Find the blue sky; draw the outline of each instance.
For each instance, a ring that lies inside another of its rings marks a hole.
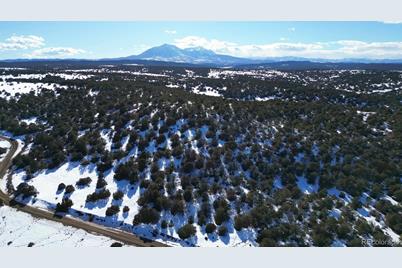
[[[393,22],[245,22],[0,22],[0,59],[25,58],[101,58],[127,56],[140,53],[148,48],[166,43],[174,44],[180,47],[202,46],[218,53],[244,57],[257,57],[293,56],[330,58],[387,58],[402,59],[402,23]]]

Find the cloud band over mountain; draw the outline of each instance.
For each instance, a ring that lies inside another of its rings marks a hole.
[[[355,40],[343,40],[327,42],[315,42],[311,43],[293,42],[280,42],[265,44],[241,44],[214,39],[208,39],[197,36],[188,36],[183,38],[175,39],[175,45],[181,48],[198,47],[202,47],[213,51],[220,54],[224,54],[239,57],[257,58],[272,57],[286,57],[291,56],[295,57],[316,58],[332,59],[353,58],[386,59],[402,59],[402,42],[367,42]]]

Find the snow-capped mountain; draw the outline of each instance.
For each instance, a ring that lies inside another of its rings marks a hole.
[[[230,66],[250,64],[268,64],[286,62],[296,62],[331,63],[401,63],[401,60],[376,59],[377,60],[365,59],[336,59],[328,60],[330,59],[313,58],[293,57],[289,56],[285,57],[275,57],[253,58],[243,58],[220,54],[218,54],[211,50],[206,49],[202,47],[194,47],[182,49],[174,45],[168,44],[162,44],[164,45],[153,47],[138,55],[134,55],[118,59],[121,60],[140,60],[157,61],[170,62],[194,64],[210,64],[224,66]]]
[[[178,62],[198,64],[208,63],[228,65],[231,64],[244,64],[253,63],[257,62],[254,60],[218,54],[210,50],[200,47],[194,47],[182,49],[176,46],[168,44],[163,45],[151,48],[138,55],[130,56],[123,58],[129,60],[135,59],[148,60],[160,61],[173,62]]]

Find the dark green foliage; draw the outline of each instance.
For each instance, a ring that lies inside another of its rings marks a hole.
[[[138,181],[138,177],[137,166],[131,161],[130,161],[126,163],[118,166],[116,170],[116,172],[114,176],[114,179],[118,181],[123,180],[127,180],[132,184]]]
[[[219,236],[226,236],[228,232],[228,231],[227,227],[222,225],[223,226],[221,226],[218,228],[218,232]]]
[[[16,190],[15,192],[15,196],[22,195],[23,198],[25,198],[33,196],[37,194],[37,191],[34,186],[28,185],[27,183],[23,182],[18,185]]]
[[[96,187],[98,189],[105,187],[107,184],[107,183],[103,178],[99,178],[97,182]]]
[[[217,228],[215,224],[211,223],[208,223],[205,228],[205,232],[209,234],[215,232],[216,228]]]
[[[70,207],[71,208],[73,205],[73,203],[71,199],[65,198],[64,198],[61,203],[57,203],[56,208],[56,212],[58,212],[67,213]]]
[[[104,190],[97,191],[93,193],[88,195],[86,199],[86,202],[96,202],[96,201],[109,198],[111,194],[109,190],[107,189],[102,189]]]
[[[227,209],[220,207],[215,211],[215,216],[214,216],[216,224],[221,225],[221,224],[229,219],[229,214]]]
[[[152,208],[142,207],[139,212],[139,213],[135,215],[133,223],[135,225],[142,223],[147,224],[154,224],[158,223],[159,219],[160,219],[160,215],[158,211]]]
[[[88,186],[92,181],[93,180],[89,177],[84,177],[86,178],[81,178],[77,181],[76,185],[79,186]]]
[[[196,231],[196,228],[191,224],[187,224],[183,226],[178,230],[178,234],[181,239],[185,239],[189,238],[194,235],[195,235]]]
[[[116,200],[121,200],[123,198],[124,194],[122,191],[119,190],[113,194],[113,199]]]
[[[245,214],[241,215],[237,215],[234,219],[234,227],[237,231],[241,231],[243,228],[247,228],[252,225],[251,224],[252,218],[248,215],[244,215]]]
[[[111,206],[106,209],[106,216],[112,216],[119,213],[120,209],[118,206],[114,205]]]
[[[66,187],[67,186],[63,183],[60,183],[58,186],[57,190],[58,192],[63,191]]]
[[[183,197],[186,202],[191,202],[193,200],[193,196],[192,191],[191,189],[186,189],[184,192]]]
[[[75,187],[72,185],[67,185],[65,189],[65,193],[68,194],[70,194],[74,192],[75,191]]]

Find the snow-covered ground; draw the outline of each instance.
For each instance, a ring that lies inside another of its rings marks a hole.
[[[0,75],[0,98],[4,98],[8,99],[15,96],[17,94],[27,94],[32,92],[36,95],[43,89],[53,90],[57,88],[67,88],[66,86],[62,86],[58,84],[52,83],[45,83],[41,82],[44,78],[49,77],[58,77],[65,80],[83,80],[88,79],[94,76],[90,74],[70,73],[45,73],[41,74],[20,74],[16,76],[12,75]],[[16,79],[21,80],[26,80],[31,79],[40,80],[37,82],[29,82],[13,81]]]
[[[0,82],[0,98],[4,98],[9,99],[17,94],[27,94],[31,92],[33,92],[36,96],[42,89],[46,89],[53,90],[57,88],[66,88],[66,86],[62,86],[57,84],[51,83],[43,83],[21,82],[17,82],[13,81],[15,82]]]
[[[218,79],[221,78],[225,79],[228,78],[232,78],[236,76],[247,76],[257,78],[267,78],[278,77],[291,78],[298,77],[288,73],[275,70],[231,70],[215,69],[211,69],[208,74],[208,78]]]
[[[11,146],[9,142],[4,140],[0,140],[0,148],[10,148],[10,146]]]
[[[319,187],[317,183],[313,185],[308,183],[306,178],[303,176],[298,176],[297,179],[297,184],[301,192],[305,194],[309,194],[318,192],[318,189]]]
[[[84,75],[79,73],[44,73],[42,74],[19,74],[18,76],[8,75],[4,75],[0,76],[0,80],[7,81],[5,80],[14,79],[36,79],[41,80],[48,76],[50,77],[53,76],[59,77],[65,80],[76,80],[74,79],[84,80],[93,77],[93,75],[88,74]]]
[[[393,242],[398,243],[400,242],[400,236],[397,234],[389,227],[383,222],[385,221],[379,221],[369,212],[372,210],[376,210],[372,207],[368,208],[364,207],[357,209],[357,215],[360,217],[365,219],[366,221],[374,226],[381,228],[392,240]]]
[[[127,74],[137,76],[142,76],[161,77],[169,77],[169,76],[165,74],[153,73],[147,72],[145,68],[140,71],[132,71],[118,70],[106,68],[101,68],[97,69],[81,69],[65,70],[66,72],[81,73],[108,73]],[[126,65],[131,65],[133,64],[123,64]],[[133,65],[137,66],[137,64]]]
[[[222,95],[219,92],[211,87],[206,86],[201,90],[200,91],[200,86],[197,86],[193,88],[192,92],[196,94],[206,95],[209,96],[219,97]]]
[[[137,201],[139,197],[139,190],[138,186],[132,186],[124,181],[118,182],[113,179],[114,173],[113,171],[106,175],[105,179],[108,184],[106,187],[112,194],[118,190],[125,192],[124,198],[120,201],[116,201],[111,198],[105,200],[101,200],[95,203],[86,203],[86,196],[95,192],[97,179],[96,166],[92,164],[85,167],[81,166],[74,162],[69,162],[54,170],[43,171],[28,182],[39,191],[38,199],[54,205],[61,201],[63,197],[63,192],[57,192],[58,184],[73,185],[76,190],[71,194],[70,198],[73,202],[73,209],[80,211],[85,212],[104,217],[107,208],[113,204],[117,203],[121,203],[121,207],[128,206],[131,210],[126,214],[120,213],[118,219],[126,223],[132,223],[134,216],[138,211]],[[93,180],[88,186],[82,187],[75,186],[79,178],[89,177]],[[18,173],[13,176],[13,185],[18,186],[23,180],[25,173]],[[34,205],[40,205],[40,202],[36,204]]]
[[[11,146],[11,145],[8,141],[2,140],[0,140],[0,149],[4,149],[8,150]],[[0,162],[2,161],[5,156],[7,152],[7,151],[3,153],[2,154],[0,150]]]
[[[35,218],[28,214],[6,206],[2,206],[0,209],[0,247],[26,247],[30,246],[37,247],[108,247],[113,243],[118,241],[102,236],[94,235],[83,230],[71,227],[65,226],[63,224],[42,219]]]
[[[263,98],[259,97],[256,97],[255,100],[258,101],[265,101],[274,100],[278,98],[274,96],[269,96],[271,97],[261,97]]]
[[[46,121],[41,120],[37,117],[31,116],[33,117],[25,118],[20,120],[21,123],[26,123],[27,125],[34,124],[46,124]]]

